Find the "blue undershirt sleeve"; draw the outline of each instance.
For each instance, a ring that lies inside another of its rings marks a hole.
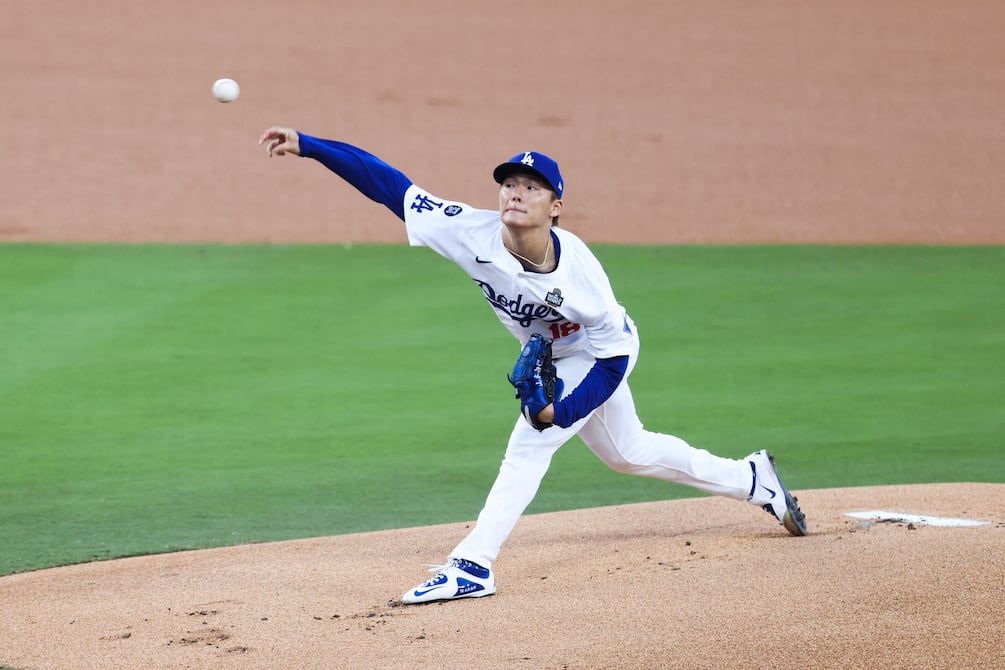
[[[300,156],[315,159],[337,174],[369,198],[386,206],[404,222],[404,195],[412,183],[407,176],[375,156],[352,145],[337,141],[321,139],[299,132]]]
[[[613,393],[624,377],[628,364],[628,355],[602,359],[597,359],[594,365],[579,385],[568,396],[554,403],[554,416],[553,423],[561,427],[568,427],[604,403]]]

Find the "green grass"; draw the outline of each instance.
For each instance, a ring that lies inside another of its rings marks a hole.
[[[0,518],[0,574],[117,556],[474,519],[496,472],[517,408],[505,377],[517,351],[471,280],[429,251],[388,246],[134,246],[0,245]],[[640,413],[648,428],[673,433],[722,455],[738,457],[765,446],[774,450],[791,489],[941,481],[1005,481],[1001,442],[1005,422],[1005,249],[917,247],[600,247],[596,250],[643,335],[643,351],[632,381]],[[696,495],[692,489],[611,473],[576,440],[560,451],[529,513]]]

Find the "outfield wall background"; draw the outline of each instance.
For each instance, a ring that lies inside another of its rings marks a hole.
[[[1005,82],[1005,7],[995,0],[938,1],[742,2],[550,1],[516,8],[480,1],[433,0],[409,7],[393,0],[365,2],[198,0],[156,3],[13,0],[6,5],[2,32],[4,105],[0,241],[404,241],[394,218],[309,163],[275,166],[255,145],[261,130],[274,123],[356,143],[383,157],[435,193],[492,208],[496,200],[491,167],[530,146],[559,158],[567,180],[565,223],[590,241],[628,243],[1004,243],[1005,239],[1005,134],[1001,133]],[[243,93],[235,104],[217,104],[209,94],[212,82],[223,75],[238,79]]]

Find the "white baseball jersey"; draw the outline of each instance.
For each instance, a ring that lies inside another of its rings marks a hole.
[[[585,243],[572,233],[557,227],[551,228],[560,254],[556,269],[548,273],[529,272],[504,246],[502,236],[503,224],[497,211],[478,209],[466,204],[438,198],[413,184],[404,196],[405,220],[409,243],[413,246],[426,246],[460,266],[479,286],[503,325],[524,345],[534,332],[553,341],[553,354],[557,359],[580,351],[599,359],[628,355],[633,353],[634,327],[624,308],[617,302],[604,269]]]

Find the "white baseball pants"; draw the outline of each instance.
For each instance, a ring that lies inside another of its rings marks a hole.
[[[680,438],[645,430],[638,416],[628,381],[638,355],[638,337],[624,380],[609,399],[591,414],[568,428],[553,426],[541,432],[536,431],[521,416],[514,427],[498,475],[472,530],[450,554],[449,558],[462,558],[490,568],[519,518],[532,501],[556,451],[567,441],[577,434],[602,461],[618,472],[652,477],[690,486],[705,492],[745,501],[753,484],[751,467],[747,461],[723,458],[693,447]],[[574,355],[555,361],[559,376],[569,392],[578,385],[594,364],[594,359],[586,355]]]

